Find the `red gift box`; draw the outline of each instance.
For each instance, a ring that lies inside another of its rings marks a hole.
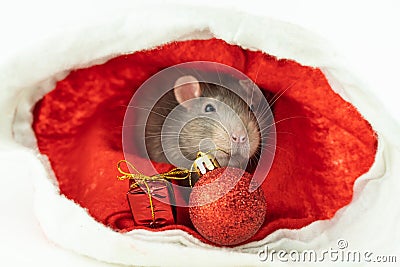
[[[142,174],[129,162],[125,160],[120,160],[117,164],[118,171],[123,175],[118,177],[119,181],[129,179],[130,188],[126,195],[135,226],[144,226],[153,228],[157,228],[174,224],[191,225],[189,218],[188,210],[186,206],[188,200],[183,196],[178,188],[174,188],[169,180],[175,184],[183,181],[189,179],[187,182],[190,184],[191,174],[190,170],[179,168],[165,171],[173,166],[169,165],[164,171],[160,170],[160,173],[150,176]],[[122,169],[121,164],[125,164],[134,172],[127,172]],[[185,203],[184,207],[177,207],[175,203]]]
[[[137,226],[144,226],[154,228],[156,228],[168,225],[174,224],[176,220],[176,214],[174,205],[175,201],[174,194],[170,185],[167,180],[153,180],[136,182],[131,180],[130,183],[130,189],[127,193],[127,197],[131,212],[133,216],[134,224]]]

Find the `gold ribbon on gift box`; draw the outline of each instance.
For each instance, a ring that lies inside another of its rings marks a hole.
[[[220,166],[218,162],[214,156],[210,155],[211,152],[220,151],[227,154],[229,154],[223,150],[218,148],[213,150],[206,153],[200,152],[197,153],[197,156],[190,169],[179,168],[175,168],[167,172],[150,176],[141,173],[129,162],[125,160],[120,160],[117,164],[118,171],[123,175],[121,176],[117,176],[119,180],[134,180],[135,182],[130,185],[130,189],[138,187],[141,182],[146,188],[147,194],[149,198],[149,202],[152,216],[153,224],[155,221],[155,214],[153,202],[150,188],[147,182],[152,181],[180,180],[189,179],[189,186],[192,187],[192,180],[191,174],[196,173],[200,176],[204,175],[206,172],[211,171]],[[135,173],[126,172],[122,170],[121,165],[123,162],[129,167],[135,171]]]
[[[189,178],[189,182],[190,180],[191,171],[186,169],[179,168],[175,168],[167,172],[150,176],[145,175],[141,173],[129,162],[125,160],[120,160],[117,164],[118,171],[123,175],[121,176],[117,176],[119,180],[123,180],[130,179],[136,181],[130,185],[130,189],[138,187],[141,182],[146,188],[147,194],[149,198],[149,201],[152,218],[153,224],[155,221],[155,214],[153,202],[150,187],[147,182],[152,181],[166,181],[166,179],[183,180]],[[121,167],[121,163],[124,163],[135,171],[137,173],[131,173],[123,171]]]
[[[175,168],[167,172],[150,176],[145,175],[141,173],[129,162],[125,160],[120,160],[117,164],[118,171],[122,174],[124,175],[122,176],[118,176],[118,180],[123,180],[127,179],[134,180],[141,182],[150,181],[158,181],[167,179],[182,180],[189,178],[190,176],[191,171],[186,169],[180,168]],[[123,163],[124,163],[134,170],[137,173],[132,173],[126,172],[122,170],[121,165]],[[134,186],[135,187],[138,185]]]

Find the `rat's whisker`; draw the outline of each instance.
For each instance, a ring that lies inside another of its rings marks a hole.
[[[280,97],[281,97],[290,89],[299,81],[297,80],[296,80],[283,90],[282,90],[276,94],[274,96],[271,100],[272,104],[271,102],[270,106],[273,106]]]
[[[275,126],[279,123],[281,123],[288,120],[297,119],[309,119],[309,117],[305,116],[291,116],[293,117],[288,117],[277,121],[273,121],[275,122],[264,127],[260,130],[263,131],[261,130],[272,128],[270,127]]]

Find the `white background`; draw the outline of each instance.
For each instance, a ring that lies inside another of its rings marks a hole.
[[[382,109],[387,109],[396,120],[400,122],[399,84],[400,40],[400,4],[397,0],[363,1],[287,1],[265,1],[260,0],[246,1],[227,1],[192,0],[194,5],[227,6],[257,14],[288,21],[306,28],[324,37],[336,48],[339,54],[347,58],[348,66],[376,95],[376,101],[382,102]],[[32,211],[33,187],[29,178],[30,168],[20,168],[29,165],[28,159],[20,158],[21,165],[2,160],[0,164],[0,168],[16,169],[14,177],[0,177],[0,205],[2,217],[0,224],[0,265],[5,266],[21,266],[29,264],[44,266],[100,266],[107,265],[61,249],[49,242],[42,233]],[[109,1],[112,5],[108,6],[95,1],[51,1],[0,1],[0,64],[7,64],[9,59],[15,59],[21,51],[25,51],[39,43],[54,32],[66,31],[73,26],[104,19],[111,8],[125,8],[126,1]],[[12,153],[0,150],[1,154],[8,153],[7,157],[13,158]],[[45,54],[42,60],[46,60]]]

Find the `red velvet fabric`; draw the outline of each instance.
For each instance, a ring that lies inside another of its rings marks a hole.
[[[85,208],[94,218],[118,231],[127,231],[136,228],[133,224],[125,194],[128,188],[128,182],[117,181],[116,161],[123,159],[121,136],[124,113],[131,97],[137,88],[148,78],[160,70],[175,64],[198,60],[219,62],[237,68],[254,80],[259,87],[277,95],[284,92],[273,105],[277,132],[277,146],[275,158],[270,172],[262,186],[267,200],[267,213],[265,222],[260,231],[250,240],[260,240],[275,230],[283,228],[297,229],[319,220],[332,218],[336,211],[352,200],[354,180],[362,174],[368,171],[374,160],[377,144],[376,136],[370,125],[353,106],[334,93],[320,69],[300,65],[294,61],[281,59],[259,52],[249,51],[217,39],[176,42],[153,49],[116,57],[103,64],[83,69],[74,70],[35,106],[33,126],[41,153],[48,156],[59,183],[61,193]],[[187,209],[178,209],[178,221],[176,225],[151,230],[182,229],[206,242],[190,225],[187,215]],[[163,164],[156,164],[159,171],[165,171],[171,167]]]

